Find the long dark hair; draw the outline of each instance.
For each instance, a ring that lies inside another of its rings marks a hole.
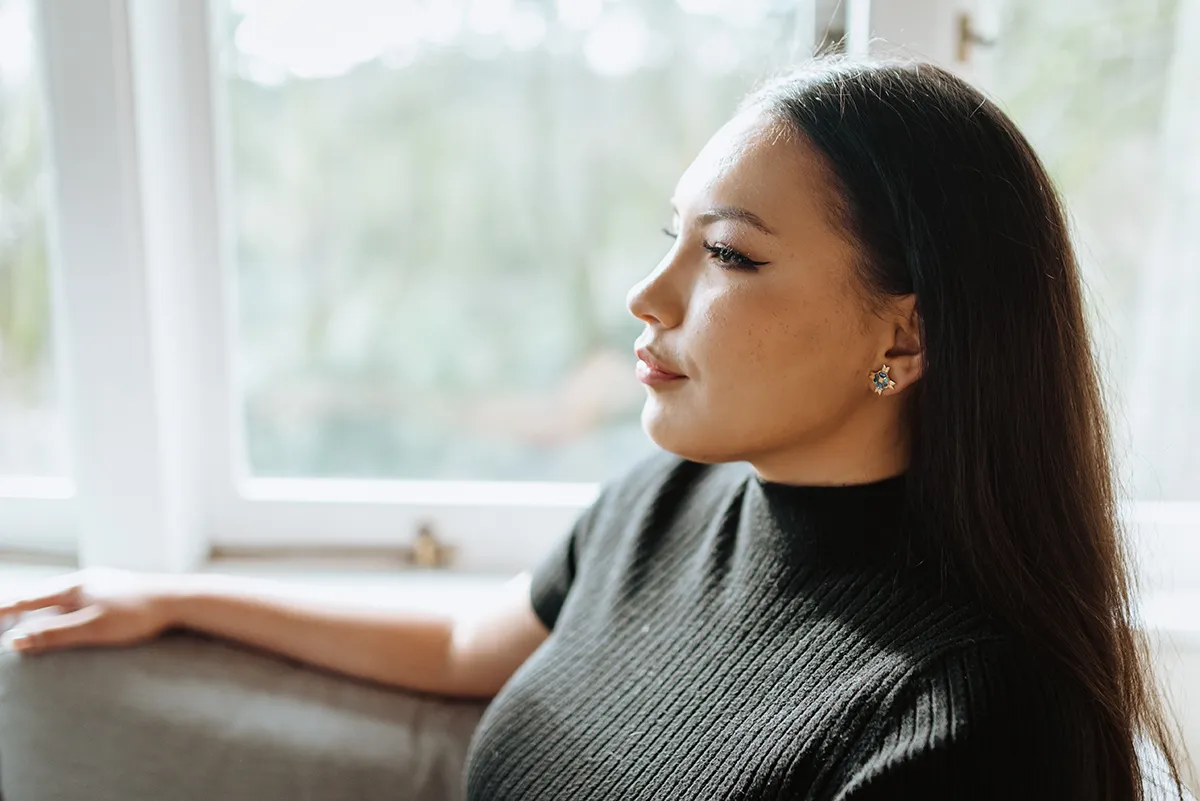
[[[907,501],[940,547],[943,579],[980,600],[984,608],[1085,695],[1103,753],[1093,755],[1103,799],[1141,799],[1148,783],[1139,743],[1155,745],[1181,798],[1181,753],[1152,675],[1148,645],[1133,628],[1131,604],[1135,580],[1119,519],[1104,386],[1087,328],[1079,273],[1061,201],[1041,161],[1013,122],[983,94],[946,70],[926,63],[826,58],[768,80],[741,105],[769,111],[823,157],[834,192],[831,211],[859,253],[858,282],[873,308],[884,308],[889,297],[914,293],[923,337],[923,370],[905,409],[913,433]]]

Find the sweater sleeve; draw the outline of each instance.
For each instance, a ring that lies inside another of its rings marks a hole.
[[[586,545],[593,529],[597,526],[618,487],[613,481],[603,486],[594,502],[579,514],[570,529],[554,543],[551,548],[534,567],[531,573],[530,600],[535,613],[547,629],[553,630],[580,569]]]
[[[579,515],[570,530],[556,541],[550,550],[536,565],[531,573],[530,598],[533,610],[546,628],[552,631],[575,578],[579,553],[595,504]]]
[[[996,641],[973,645],[939,660],[929,670],[921,671],[898,697],[898,703],[867,727],[848,776],[834,796],[837,801],[949,801],[956,798],[977,801],[1081,801],[1100,797],[1097,736],[1085,706],[1061,683],[1038,671],[1007,642]]]

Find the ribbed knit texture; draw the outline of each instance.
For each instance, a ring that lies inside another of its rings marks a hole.
[[[659,452],[611,484],[533,573],[532,608],[553,633],[517,671],[489,706],[472,740],[464,778],[471,801],[563,799],[1009,799],[1093,799],[1090,729],[1075,697],[969,603],[942,591],[921,534],[897,523],[906,477],[846,486],[795,486],[762,481],[746,463],[702,465]]]

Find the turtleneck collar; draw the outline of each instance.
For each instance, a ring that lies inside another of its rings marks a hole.
[[[751,467],[747,481],[747,492],[762,525],[759,535],[766,538],[768,547],[783,549],[789,559],[810,563],[818,561],[850,566],[887,563],[901,566],[911,557],[910,548],[913,544],[905,518],[907,472],[867,483],[845,484],[789,484],[762,479]]]

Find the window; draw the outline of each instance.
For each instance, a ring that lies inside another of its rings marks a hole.
[[[624,295],[662,257],[671,190],[682,170],[756,79],[811,52],[814,9],[805,3],[648,0],[615,4],[597,0],[308,3],[302,15],[283,0],[236,0],[219,35],[230,130],[231,206],[236,236],[238,414],[253,475],[489,480],[600,481],[619,472],[651,447],[638,422],[644,393],[632,378],[632,343],[642,326],[625,310]]]
[[[48,263],[47,213],[48,209],[43,100],[38,75],[30,0],[0,0],[0,480],[11,489],[48,484],[35,478],[65,476],[67,471],[64,432],[52,339],[51,279]]]
[[[1200,62],[1194,54],[1200,39],[1200,5],[1192,0],[1070,0],[1048,4],[1036,0],[1001,0],[996,11],[995,47],[979,51],[978,80],[997,97],[1031,139],[1065,197],[1084,275],[1093,301],[1092,317],[1103,361],[1099,379],[1112,388],[1127,491],[1138,501],[1200,501],[1200,443],[1197,415],[1200,381],[1192,356],[1200,347],[1200,273],[1197,268],[1200,251],[1200,161],[1197,146]]]
[[[814,51],[893,43],[957,69],[992,91],[1027,131],[1064,192],[1075,224],[1108,384],[1118,390],[1125,462],[1137,529],[1171,533],[1147,552],[1165,572],[1196,564],[1198,461],[1194,420],[1197,280],[1197,189],[1195,42],[1200,41],[1198,0],[1101,1],[974,0],[982,39],[966,63],[955,58],[956,4],[851,0],[350,0],[216,0],[0,2],[0,544],[79,554],[80,561],[154,569],[192,569],[212,552],[302,548],[397,549],[425,524],[457,550],[455,570],[518,570],[563,533],[597,488],[650,447],[637,423],[641,404],[629,350],[641,326],[625,311],[625,292],[662,257],[670,194],[679,173],[755,80]]]

